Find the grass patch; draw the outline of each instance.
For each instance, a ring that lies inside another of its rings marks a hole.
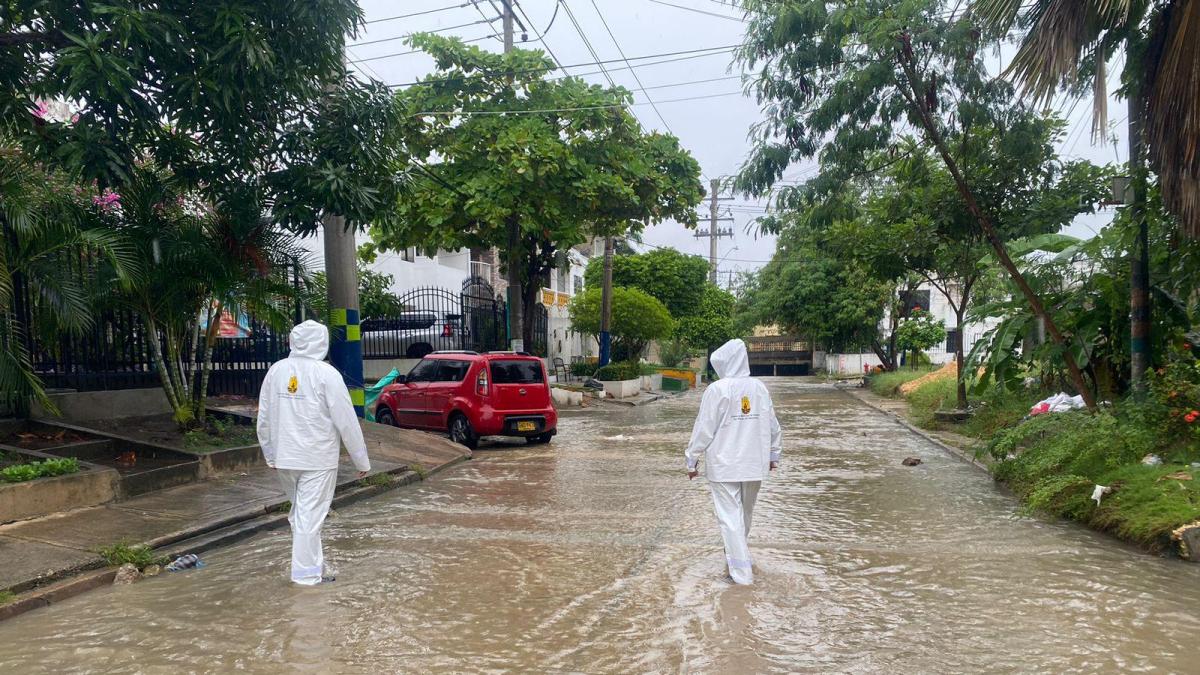
[[[231,420],[225,420],[218,417],[209,417],[204,428],[191,430],[184,433],[183,445],[187,450],[195,452],[209,452],[222,449],[249,446],[257,443],[257,436],[255,428],[251,425],[241,425]]]
[[[369,487],[383,487],[391,485],[395,480],[395,475],[385,472],[368,476],[358,481],[360,486]]]
[[[272,509],[272,512],[279,513],[289,513],[292,507],[292,503],[288,499],[283,502]]]
[[[1040,416],[998,434],[988,449],[1000,461],[995,467],[996,476],[1010,486],[1024,501],[1028,510],[1071,518],[1158,552],[1169,545],[1169,534],[1180,526],[1200,520],[1200,470],[1191,468],[1191,463],[1200,461],[1200,440],[1167,433],[1136,404],[1126,403],[1113,410],[1093,414],[1081,411]],[[1099,507],[1090,497],[1096,484],[1112,487],[1114,492],[1103,497]],[[1156,466],[1142,465],[1141,459],[1152,452],[1162,458],[1163,464]]]
[[[1041,394],[1028,391],[1008,392],[1000,388],[996,388],[972,404],[972,417],[957,428],[958,433],[985,440],[990,440],[1003,430],[1014,427],[1022,421],[1034,404],[1046,397]]]
[[[7,604],[16,599],[16,595],[10,591],[0,591],[0,606]]]
[[[109,566],[119,566],[125,564],[132,564],[140,569],[153,564],[163,565],[168,562],[166,557],[156,554],[148,547],[144,545],[130,545],[126,543],[120,542],[101,548],[97,551]]]
[[[869,386],[872,392],[880,396],[899,397],[899,387],[903,384],[923,376],[933,371],[933,367],[921,367],[916,370],[906,369],[875,374],[868,378]]]
[[[935,411],[951,408],[957,403],[957,387],[955,378],[946,378],[927,383],[910,392],[906,398],[910,405],[910,418],[915,425],[927,429],[936,429],[940,427],[934,415]]]
[[[425,480],[428,475],[428,471],[422,464],[418,463],[413,463],[408,466],[410,471],[414,472],[420,480]]]

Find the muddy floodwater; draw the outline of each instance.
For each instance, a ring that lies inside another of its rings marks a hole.
[[[684,477],[682,453],[700,397],[694,394],[639,408],[567,413],[553,445],[496,447],[421,484],[340,510],[326,527],[326,552],[340,579],[317,589],[295,589],[286,582],[290,535],[280,530],[206,555],[207,568],[96,591],[0,624],[0,672],[664,672],[1200,672],[1200,565],[1158,559],[1069,524],[1018,517],[1016,501],[980,473],[831,387],[785,379],[769,381],[785,431],[784,466],[761,491],[751,543],[758,569],[754,587],[734,587],[724,580],[723,558],[707,486]],[[917,468],[900,466],[909,454],[925,459]]]

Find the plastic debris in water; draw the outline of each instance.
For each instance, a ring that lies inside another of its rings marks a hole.
[[[204,564],[196,554],[188,554],[181,556],[165,567],[166,571],[176,572],[194,568],[197,569],[204,567]]]
[[[1112,492],[1112,488],[1108,486],[1104,486],[1096,484],[1091,497],[1099,507],[1103,496]]]

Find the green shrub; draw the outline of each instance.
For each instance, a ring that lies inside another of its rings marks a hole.
[[[77,472],[81,469],[78,460],[74,458],[57,458],[10,466],[0,470],[0,481],[12,483],[28,481],[43,477],[59,476]]]
[[[627,362],[622,362],[612,363],[597,370],[594,378],[601,381],[615,381],[636,379],[640,377],[642,373],[641,365],[636,362]]]
[[[133,564],[140,569],[152,564],[166,564],[166,557],[155,554],[152,549],[144,545],[130,545],[123,542],[119,542],[102,548],[97,551],[109,566],[119,566],[125,564]]]
[[[585,361],[579,361],[571,364],[570,367],[570,374],[576,377],[591,377],[596,370],[598,366],[595,362]]]
[[[659,343],[659,359],[664,367],[674,368],[680,365],[691,356],[692,350],[684,340],[678,337]]]

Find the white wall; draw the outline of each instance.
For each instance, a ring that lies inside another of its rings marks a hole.
[[[368,265],[372,270],[393,276],[393,283],[390,290],[399,296],[414,288],[434,286],[457,292],[470,274],[470,253],[466,249],[455,252],[440,251],[432,258],[411,252],[412,261],[406,260],[403,252],[381,252],[374,263]],[[323,235],[319,230],[315,235],[301,240],[301,245],[310,252],[308,263],[310,270],[319,271],[324,270]],[[356,237],[356,244],[360,245],[371,241],[367,233],[358,233]]]

